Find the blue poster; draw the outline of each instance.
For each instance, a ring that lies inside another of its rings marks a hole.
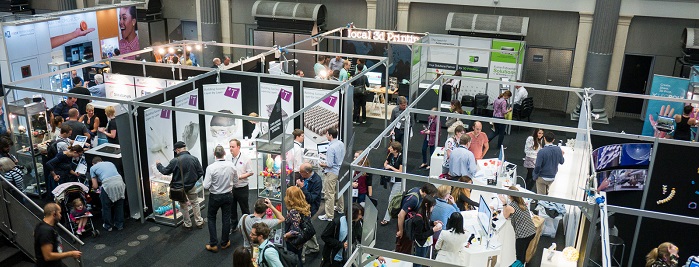
[[[689,80],[683,78],[655,75],[653,77],[651,88],[650,95],[656,96],[685,99],[689,84]],[[671,117],[676,114],[681,114],[684,104],[680,102],[675,102],[656,100],[649,100],[647,106],[645,117],[645,121],[642,133],[645,136],[654,136],[654,130],[651,123],[657,121],[659,115],[664,115],[668,117]],[[659,114],[662,108],[668,106],[675,111],[671,114],[664,110],[666,114]]]

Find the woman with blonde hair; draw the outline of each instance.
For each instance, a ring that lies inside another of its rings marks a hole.
[[[303,266],[302,261],[303,243],[299,244],[295,241],[296,237],[302,233],[301,225],[303,220],[310,220],[310,204],[307,202],[304,194],[300,188],[296,186],[287,187],[286,193],[284,198],[284,202],[288,210],[286,217],[286,233],[284,234],[284,238],[287,243],[287,249],[298,256],[299,263],[299,267]]]
[[[91,104],[89,102],[86,106],[86,114],[82,115],[78,120],[85,124],[91,135],[94,137],[96,136],[98,131],[100,122],[99,117],[95,116],[94,110],[94,106]],[[95,145],[96,147],[96,142]]]
[[[112,144],[119,144],[117,133],[117,126],[115,121],[114,120],[116,116],[116,112],[114,107],[112,106],[107,106],[105,109],[105,115],[107,116],[108,120],[106,129],[104,128],[100,128],[97,130],[105,135],[106,135],[108,142]]]
[[[466,188],[462,187],[457,187],[452,190],[452,194],[454,201],[455,199],[456,204],[460,211],[464,211],[473,209],[479,205],[478,203],[470,199],[471,189]],[[461,176],[458,181],[461,182],[471,184],[473,183],[471,178],[468,176]]]
[[[646,256],[646,267],[677,267],[679,262],[678,247],[673,244],[669,242],[664,242],[657,247],[652,249]]]

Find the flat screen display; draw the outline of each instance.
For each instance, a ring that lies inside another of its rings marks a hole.
[[[598,185],[599,190],[608,192],[617,191],[643,190],[648,174],[648,169],[616,169],[618,170],[602,171],[597,173]]]
[[[627,144],[618,144],[603,146],[598,148],[593,151],[593,159],[596,171],[601,171],[613,169],[630,168],[646,168],[650,163],[650,158],[652,150],[652,144],[642,143],[631,143]]]
[[[484,196],[480,196],[480,198],[478,210],[478,217],[479,223],[486,234],[489,234],[489,232],[492,216],[492,211],[483,197]]]
[[[321,143],[317,145],[318,152],[322,154],[322,153],[326,153],[328,149],[329,143]]]
[[[72,65],[81,64],[94,61],[94,58],[92,42],[84,42],[84,43],[66,46],[64,47],[65,55],[65,61],[70,63]]]
[[[370,85],[381,85],[382,83],[382,73],[378,72],[369,72],[365,74],[367,77],[368,81]]]

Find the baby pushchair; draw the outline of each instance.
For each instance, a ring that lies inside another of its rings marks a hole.
[[[73,208],[71,204],[75,199],[81,199],[88,212],[91,212],[92,206],[88,200],[88,195],[89,189],[85,184],[77,182],[69,182],[58,185],[52,192],[55,197],[55,202],[59,204],[63,212],[63,223],[67,229],[68,229],[75,235],[78,228],[78,224],[76,218],[73,218],[70,211]],[[85,229],[84,233],[90,232],[93,237],[97,237],[100,233],[94,226],[91,215],[88,218],[84,228]]]

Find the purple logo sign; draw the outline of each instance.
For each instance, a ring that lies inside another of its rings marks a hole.
[[[291,98],[292,94],[293,93],[284,89],[280,89],[280,94],[279,92],[281,99],[282,99],[287,102],[289,102]]]
[[[330,96],[326,98],[322,101],[332,107],[335,107],[335,105],[337,101],[337,97],[335,96]]]
[[[198,102],[198,100],[197,102],[198,96],[196,95],[190,95],[188,103],[190,106],[194,106],[196,107]]]
[[[232,98],[237,99],[240,91],[240,88],[227,87],[226,92],[225,90],[224,95]]]
[[[167,110],[163,109],[162,111],[161,109],[161,113],[160,117],[166,119],[170,119],[171,114],[171,110]]]

